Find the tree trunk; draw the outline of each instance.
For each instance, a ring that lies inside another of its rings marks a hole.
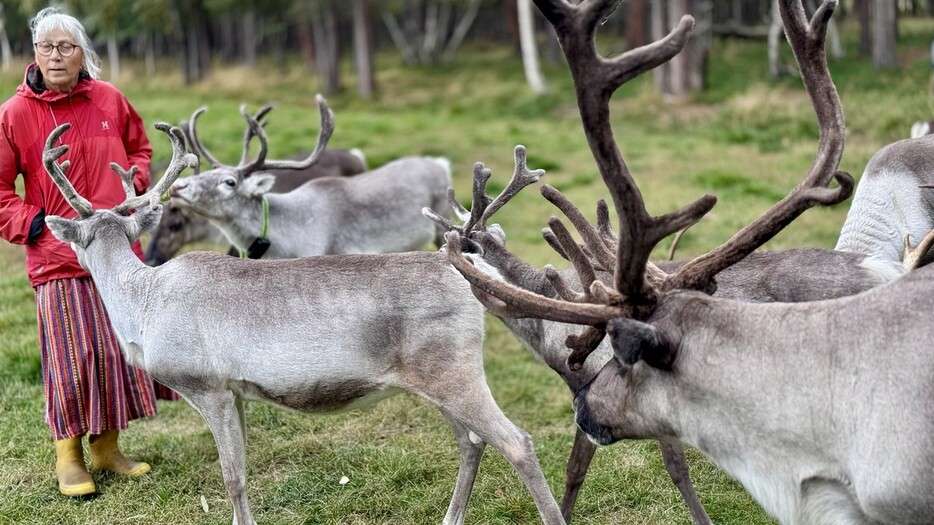
[[[115,83],[119,79],[120,71],[119,51],[115,35],[112,35],[107,37],[107,43],[108,61],[110,73],[110,79],[111,83]]]
[[[874,0],[873,4],[872,47],[872,54],[873,66],[877,69],[895,68],[898,64],[895,50],[896,38],[896,4],[890,0]]]
[[[143,39],[142,44],[144,59],[145,71],[148,76],[152,76],[156,73],[155,54],[155,46],[153,32],[148,30],[140,37]]]
[[[358,90],[361,97],[365,99],[371,99],[374,95],[373,58],[373,48],[370,36],[370,25],[369,7],[366,0],[353,0],[353,19],[354,51],[358,84]]]
[[[481,0],[470,0],[467,10],[458,23],[446,45],[442,57],[442,62],[447,63],[452,61],[457,50],[460,46],[470,28],[475,20],[481,4]]]
[[[242,22],[241,43],[243,51],[243,59],[245,64],[250,68],[256,68],[257,64],[257,47],[256,18],[254,9],[247,9],[242,16]]]
[[[510,0],[502,0],[502,15],[511,46],[516,55],[521,57],[521,48],[520,33],[517,6],[517,2]]]
[[[712,19],[712,5],[708,2],[698,2],[697,8],[693,10],[696,21],[693,37],[684,49],[669,61],[653,70],[656,89],[664,98],[674,101],[681,100],[704,88],[706,83],[706,67],[711,35]],[[677,25],[683,15],[691,13],[691,0],[652,0],[652,39],[659,39],[665,36],[669,30]]]
[[[300,53],[304,62],[310,71],[316,71],[315,48],[312,29],[309,21],[310,17],[307,2],[297,2],[296,7],[296,22]]]
[[[219,18],[219,40],[220,54],[223,60],[228,63],[235,61],[237,58],[237,42],[239,39],[236,35],[236,25],[234,15],[229,13],[224,13]]]
[[[523,65],[527,80],[533,92],[540,95],[548,91],[539,65],[533,14],[530,0],[517,0],[517,9]]]
[[[779,6],[779,0],[772,0],[771,19],[769,27],[767,40],[769,69],[770,75],[773,80],[777,80],[785,71],[780,61],[780,51],[784,33],[783,30],[783,23],[780,15]]]
[[[321,90],[326,94],[336,93],[340,89],[339,66],[338,60],[339,56],[337,33],[337,19],[334,6],[329,0],[318,3],[313,9],[312,18],[312,30],[315,43],[317,72],[321,80]]]
[[[2,71],[9,71],[12,66],[12,51],[8,35],[5,29],[5,17],[2,11],[2,6],[0,6],[0,64],[2,64]]]
[[[648,43],[648,38],[646,30],[646,21],[647,7],[646,0],[631,0],[628,9],[626,19],[625,37],[627,42],[627,49],[633,49],[639,47]]]
[[[859,35],[858,54],[863,57],[871,55],[871,2],[874,0],[855,0],[855,8],[858,17],[860,30]]]
[[[402,56],[407,65],[416,65],[419,61],[415,52],[409,44],[408,40],[405,35],[405,31],[401,28],[393,13],[384,4],[381,10],[382,18],[392,40]]]

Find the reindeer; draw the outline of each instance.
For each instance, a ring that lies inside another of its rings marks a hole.
[[[572,72],[586,135],[619,217],[618,243],[578,226],[588,250],[582,250],[559,219],[548,221],[560,252],[570,258],[584,290],[577,293],[556,271],[545,272],[559,299],[518,287],[486,271],[463,253],[460,231],[446,234],[449,259],[470,282],[475,295],[497,315],[590,325],[583,333],[568,338],[567,369],[578,370],[609,332],[614,355],[574,398],[576,421],[600,445],[627,438],[648,438],[693,445],[741,482],[760,503],[784,524],[815,523],[929,523],[934,511],[934,423],[934,355],[925,341],[932,333],[923,316],[930,299],[934,270],[920,269],[915,274],[855,296],[808,303],[753,304],[708,296],[717,289],[716,276],[741,260],[811,206],[834,204],[849,196],[853,178],[836,170],[842,153],[844,130],[842,110],[827,67],[822,45],[835,0],[824,0],[809,24],[799,1],[781,0],[781,14],[821,129],[818,155],[807,177],[785,198],[719,248],[685,263],[670,274],[647,262],[651,250],[663,238],[697,222],[716,202],[708,195],[675,212],[656,217],[650,215],[614,141],[608,118],[608,98],[624,81],[671,58],[684,46],[694,22],[687,16],[664,40],[609,61],[598,56],[591,42],[597,24],[616,6],[612,0],[591,0],[575,6],[559,0],[535,0],[557,31]],[[608,285],[598,277],[594,259],[612,270]],[[894,307],[906,299],[912,308]],[[833,178],[839,187],[826,187]]]
[[[924,135],[919,137],[897,141],[881,149],[870,158],[859,182],[835,249],[866,254],[885,260],[900,260],[903,250],[907,251],[906,264],[909,268],[927,264],[934,259],[934,253],[927,253],[933,239],[929,234],[934,228],[934,189],[929,189],[934,183],[934,135]],[[909,243],[920,240],[919,246],[913,249]]]
[[[226,236],[206,218],[170,200],[164,207],[161,221],[153,232],[145,253],[145,260],[148,265],[160,265],[172,257],[186,244],[198,242],[218,244],[226,241]],[[362,152],[356,148],[351,150],[343,149],[325,149],[316,162],[305,169],[290,167],[265,171],[275,177],[270,193],[286,193],[313,179],[324,177],[339,177],[355,175],[367,171],[366,160]],[[215,170],[224,166],[200,143],[191,137],[189,122],[185,121],[180,127],[185,136],[189,151],[210,162]],[[245,135],[240,164],[246,164],[249,153],[249,144],[253,136],[248,125]],[[272,108],[270,104],[260,109],[254,117],[262,126],[263,119]],[[301,161],[307,157],[308,153],[293,155],[290,160]],[[206,108],[198,108],[190,120],[195,120]],[[235,255],[240,252],[233,247],[228,253]],[[245,177],[252,175],[246,172]]]
[[[805,302],[852,295],[901,276],[905,270],[901,263],[876,260],[860,254],[814,248],[755,252],[718,274],[715,296],[754,302]],[[476,163],[475,168],[471,211],[462,208],[450,189],[449,201],[456,214],[465,224],[457,226],[427,209],[422,212],[448,231],[457,231],[460,237],[460,250],[491,273],[515,286],[551,298],[561,297],[550,279],[553,269],[538,270],[508,250],[505,245],[506,234],[498,224],[485,224],[508,199],[498,196],[496,209],[488,205],[494,200],[485,194],[485,187],[493,173],[482,163]],[[614,355],[606,339],[580,369],[573,370],[567,365],[568,349],[564,341],[577,330],[575,325],[545,320],[497,316],[535,357],[551,368],[565,381],[572,395],[585,386]],[[576,500],[597,447],[578,427],[567,464],[564,495],[560,503],[564,519],[570,524]],[[711,523],[691,483],[683,451],[674,444],[662,440],[660,444],[665,468],[684,499],[695,524],[702,525]],[[566,197],[553,187],[545,185],[541,193],[574,221],[576,227],[590,238],[601,237],[614,247],[617,242],[610,229],[608,208],[603,200],[599,201],[597,210],[598,226],[594,229]],[[525,147],[517,145],[515,153],[515,173],[507,185],[509,198],[523,188],[539,179],[522,178],[527,173]],[[580,282],[572,268],[560,272],[561,280],[577,292],[582,292]],[[597,276],[606,284],[610,284],[609,264],[603,265],[590,252],[589,257],[598,269]],[[567,258],[551,229],[545,228],[546,237],[563,257]],[[658,265],[662,270],[673,271],[685,262],[665,262]]]
[[[721,271],[717,280],[716,296],[752,302],[804,302],[852,295],[902,276],[906,269],[899,262],[882,260],[862,254],[813,248],[757,252]],[[447,230],[459,232],[460,250],[471,252],[469,257],[496,276],[519,288],[552,298],[560,297],[551,280],[552,270],[538,271],[505,249],[505,233],[498,227],[487,229],[485,223],[495,211],[484,207],[491,201],[483,192],[491,173],[479,162],[474,169],[474,192],[471,212],[460,209],[452,191],[449,196],[451,205],[466,224],[458,227],[426,210],[426,214]],[[501,315],[498,316],[531,352],[561,376],[573,393],[589,382],[613,355],[608,341],[601,343],[596,357],[591,357],[585,366],[572,369],[567,363],[568,351],[564,343],[574,329],[572,325],[537,319],[519,319]],[[560,192],[546,185],[541,193],[568,216],[585,238],[600,239],[589,245],[601,245],[587,254],[603,282],[609,285],[613,265],[610,254],[618,245],[609,225],[609,214],[605,202],[598,203],[598,227],[594,228]],[[566,520],[570,521],[574,505],[596,447],[579,429],[568,461],[562,511]],[[691,485],[682,450],[671,443],[661,442],[665,466],[686,502],[696,524],[711,523]],[[561,280],[576,292],[582,291],[572,269],[561,273]],[[546,239],[566,258],[553,232],[546,228]],[[669,272],[677,270],[685,262],[663,262],[658,267]],[[517,148],[517,173],[519,168],[519,148]],[[612,250],[601,247],[605,240]]]
[[[420,249],[429,243],[442,244],[441,232],[420,214],[421,207],[446,207],[445,195],[450,182],[450,162],[444,157],[405,157],[353,177],[315,179],[285,194],[269,194],[275,177],[258,172],[281,168],[303,169],[314,164],[322,153],[334,126],[333,116],[323,97],[318,96],[321,119],[317,148],[303,161],[266,161],[267,138],[262,126],[242,107],[241,112],[249,127],[248,133],[259,137],[260,149],[255,160],[248,162],[242,158],[239,166],[223,166],[176,181],[169,190],[173,203],[205,216],[220,229],[241,253],[252,258],[286,258],[330,254],[398,252]],[[202,149],[196,133],[197,112],[190,121],[190,132],[197,149]],[[207,157],[217,166],[216,159]]]
[[[910,129],[910,138],[918,138],[930,134],[934,131],[934,121],[928,120],[920,120],[913,123]]]
[[[453,428],[461,453],[460,469],[444,524],[461,524],[485,444],[490,443],[511,463],[530,492],[545,525],[565,523],[539,467],[530,437],[503,414],[486,385],[482,357],[484,332],[483,307],[472,297],[469,286],[439,252],[340,255],[281,260],[244,260],[213,252],[188,252],[157,267],[146,266],[131,252],[130,242],[159,222],[160,198],[183,170],[196,164],[196,157],[185,153],[181,131],[161,123],[156,128],[169,134],[173,147],[172,162],[158,184],[143,196],[133,197],[132,172],[110,164],[123,178],[128,200],[111,210],[96,210],[74,190],[65,175],[69,161],[58,162],[67,152],[68,145],[54,146],[71,125],[62,123],[47,139],[43,160],[47,171],[79,216],[76,220],[50,215],[45,221],[55,236],[71,245],[99,289],[128,363],[149,371],[156,379],[180,393],[202,415],[214,436],[236,525],[253,525],[246,489],[244,399],[257,399],[308,412],[326,413],[364,406],[404,390],[436,403]]]

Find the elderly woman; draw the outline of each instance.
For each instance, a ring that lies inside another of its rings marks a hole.
[[[135,477],[150,471],[150,465],[125,458],[118,448],[118,434],[131,420],[155,414],[157,394],[151,376],[125,363],[103,305],[90,275],[80,266],[72,249],[54,238],[44,227],[45,213],[74,218],[75,213],[51,181],[42,164],[42,152],[47,136],[58,125],[68,121],[73,125],[62,140],[70,145],[68,177],[79,192],[96,207],[111,208],[126,198],[119,178],[108,166],[113,161],[124,167],[138,166],[134,184],[138,194],[148,187],[151,149],[142,120],[125,96],[110,84],[99,80],[99,60],[80,21],[54,8],[40,10],[31,23],[36,62],[27,67],[24,81],[0,109],[0,236],[13,244],[25,244],[28,277],[35,291],[47,419],[55,442],[57,479],[60,492],[70,496],[86,496],[97,490],[83,460],[82,436],[88,436],[91,467]],[[18,174],[24,176],[24,198],[13,191]],[[139,244],[133,247],[141,255]]]

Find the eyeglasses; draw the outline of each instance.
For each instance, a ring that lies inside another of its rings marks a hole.
[[[76,49],[80,47],[80,46],[70,43],[53,44],[49,42],[36,42],[34,45],[38,53],[43,56],[51,56],[54,49],[57,49],[61,57],[68,57],[72,55]]]

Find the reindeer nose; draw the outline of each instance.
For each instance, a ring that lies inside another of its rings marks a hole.
[[[173,197],[179,197],[178,191],[187,187],[187,182],[183,181],[177,181],[171,185],[168,191],[168,194]]]

